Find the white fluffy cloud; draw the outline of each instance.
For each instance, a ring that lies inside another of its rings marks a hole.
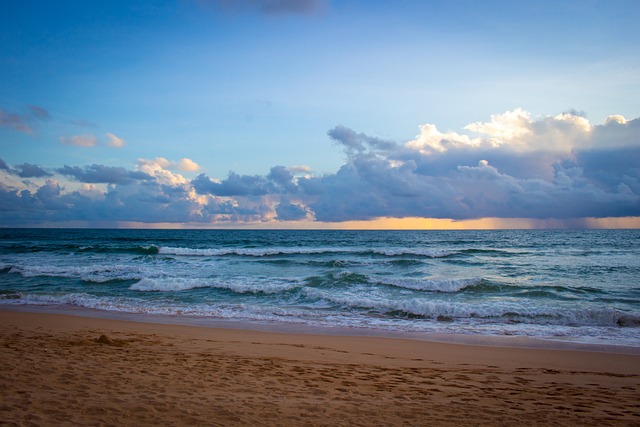
[[[522,109],[491,116],[490,121],[470,123],[464,130],[470,133],[440,132],[435,125],[422,125],[418,136],[412,141],[396,142],[369,136],[339,125],[327,134],[343,147],[347,157],[346,163],[335,173],[315,177],[307,166],[272,166],[266,175],[241,175],[231,171],[225,179],[216,179],[203,172],[191,181],[176,171],[195,172],[201,167],[187,157],[174,162],[165,158],[139,159],[133,170],[100,165],[70,166],[48,170],[27,163],[11,166],[0,159],[0,202],[3,208],[0,218],[1,225],[24,224],[58,220],[108,220],[150,222],[191,222],[298,221],[302,220],[333,221],[366,220],[382,217],[418,217],[468,219],[487,217],[510,218],[567,218],[640,216],[640,119],[628,120],[621,116],[611,116],[604,124],[594,125],[579,113],[565,113],[536,119]],[[20,187],[21,177],[40,177],[40,184]],[[65,189],[64,178],[84,185],[73,190]]]
[[[172,162],[171,162],[165,158],[159,157],[154,159],[138,159],[136,170],[143,172],[155,178],[159,183],[172,186],[181,185],[189,181],[180,174],[169,171],[172,167]]]
[[[200,167],[197,163],[190,159],[186,158],[182,158],[178,163],[178,168],[183,171],[188,172],[194,172],[199,171]]]
[[[471,132],[471,136],[450,131],[445,133],[440,132],[433,123],[420,126],[420,132],[415,139],[406,143],[406,147],[416,150],[425,155],[453,150],[476,149],[491,149],[502,148],[506,150],[522,152],[549,151],[569,151],[574,148],[584,145],[594,130],[594,128],[587,119],[579,115],[571,113],[564,113],[539,119],[533,119],[528,112],[521,109],[504,112],[506,113],[492,115],[489,122],[475,122],[467,125],[463,128]],[[621,116],[612,116],[617,124],[621,120],[626,123],[625,119]]]

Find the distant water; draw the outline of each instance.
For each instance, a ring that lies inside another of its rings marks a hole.
[[[182,316],[186,318],[226,319],[324,327],[348,327],[363,331],[531,336],[640,347],[640,230],[518,231],[304,231],[2,229],[0,233],[0,306],[31,305],[61,308],[81,308],[111,312]]]

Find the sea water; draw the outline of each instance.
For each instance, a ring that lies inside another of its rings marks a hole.
[[[0,234],[0,306],[35,306],[56,309],[73,308],[111,313],[171,316],[195,320],[229,320],[277,325],[299,325],[311,328],[344,328],[371,333],[461,334],[485,336],[510,335],[640,347],[640,230],[514,230],[492,231],[347,231],[23,229],[1,229]]]

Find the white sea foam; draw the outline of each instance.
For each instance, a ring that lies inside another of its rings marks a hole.
[[[145,278],[130,286],[130,290],[146,292],[158,291],[161,292],[174,292],[207,287],[221,289],[226,289],[239,294],[246,293],[254,293],[275,294],[285,292],[303,286],[299,281],[284,279],[261,278],[235,277],[222,280],[218,279],[207,279],[195,278],[191,279],[177,278],[161,278],[153,279]]]
[[[129,287],[130,290],[146,292],[154,291],[169,292],[181,291],[198,288],[207,287],[210,285],[199,279],[189,279],[167,278],[159,278],[155,279],[149,278],[144,278]]]
[[[142,278],[145,274],[145,270],[139,266],[131,265],[108,265],[68,266],[46,265],[13,265],[9,272],[20,274],[24,277],[36,277],[43,276],[69,278],[77,278],[86,281],[100,283],[115,280],[134,280]]]
[[[385,313],[400,312],[432,319],[444,318],[477,322],[489,321],[494,322],[502,317],[503,322],[516,322],[555,325],[580,326],[615,326],[619,320],[630,315],[611,308],[564,308],[535,305],[524,302],[511,302],[507,301],[475,303],[455,302],[422,298],[390,299],[382,295],[371,293],[365,294],[354,292],[333,293],[314,288],[304,288],[305,294],[312,298],[318,298],[353,309],[372,309]]]
[[[253,293],[276,294],[289,291],[300,287],[304,284],[296,280],[265,278],[257,278],[257,279],[245,277],[231,279],[223,282],[220,282],[215,285],[216,288],[227,289],[237,293]]]

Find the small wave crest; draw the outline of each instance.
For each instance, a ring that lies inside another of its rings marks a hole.
[[[407,278],[389,279],[372,279],[370,281],[375,284],[385,285],[390,286],[422,291],[449,293],[459,292],[465,289],[475,287],[482,283],[482,278],[452,279],[411,279]]]
[[[318,254],[336,252],[344,252],[344,250],[327,248],[258,248],[204,248],[200,249],[196,248],[168,247],[163,246],[159,248],[159,253],[165,255],[188,256],[225,256],[230,255],[259,257],[281,255],[310,254]]]
[[[441,258],[455,255],[457,252],[443,250],[429,249],[409,249],[405,248],[391,249],[363,249],[350,247],[346,248],[342,247],[320,247],[316,248],[306,247],[242,248],[196,248],[174,247],[163,246],[158,249],[158,253],[167,255],[186,256],[225,256],[229,255],[261,257],[283,255],[338,254],[369,254],[382,255],[390,257],[407,256],[415,256],[433,258]]]
[[[145,246],[121,247],[87,246],[82,246],[78,248],[78,252],[95,253],[130,253],[140,255],[155,255],[159,253],[159,248],[154,245],[147,245]]]
[[[371,252],[376,254],[383,255],[391,257],[400,256],[418,256],[432,258],[442,258],[451,256],[457,253],[453,251],[430,249],[405,248],[400,248],[396,249],[376,249]]]
[[[129,287],[130,290],[145,292],[177,292],[200,288],[212,288],[228,290],[238,294],[249,293],[276,294],[289,291],[298,288],[303,285],[296,281],[284,279],[253,279],[240,277],[223,281],[217,281],[214,279],[188,279],[166,278],[158,279],[144,278]]]
[[[128,265],[120,265],[102,266],[98,265],[70,267],[72,266],[65,266],[41,265],[20,266],[15,265],[10,267],[9,273],[15,273],[27,278],[34,277],[50,277],[73,278],[83,280],[89,282],[101,283],[113,280],[134,280],[142,278],[144,274],[143,270],[139,267]]]
[[[169,292],[182,291],[196,288],[207,287],[210,285],[198,280],[176,279],[159,279],[143,278],[129,287],[130,290],[146,292],[154,291]]]
[[[424,298],[391,299],[378,295],[366,295],[352,292],[337,294],[314,288],[305,288],[305,294],[311,298],[316,298],[351,309],[369,310],[391,317],[405,317],[468,322],[492,323],[500,319],[503,324],[521,323],[526,324],[571,326],[640,326],[640,316],[627,314],[611,308],[594,309],[590,308],[581,309],[541,306],[535,306],[507,301],[499,302],[470,303],[428,299]]]

